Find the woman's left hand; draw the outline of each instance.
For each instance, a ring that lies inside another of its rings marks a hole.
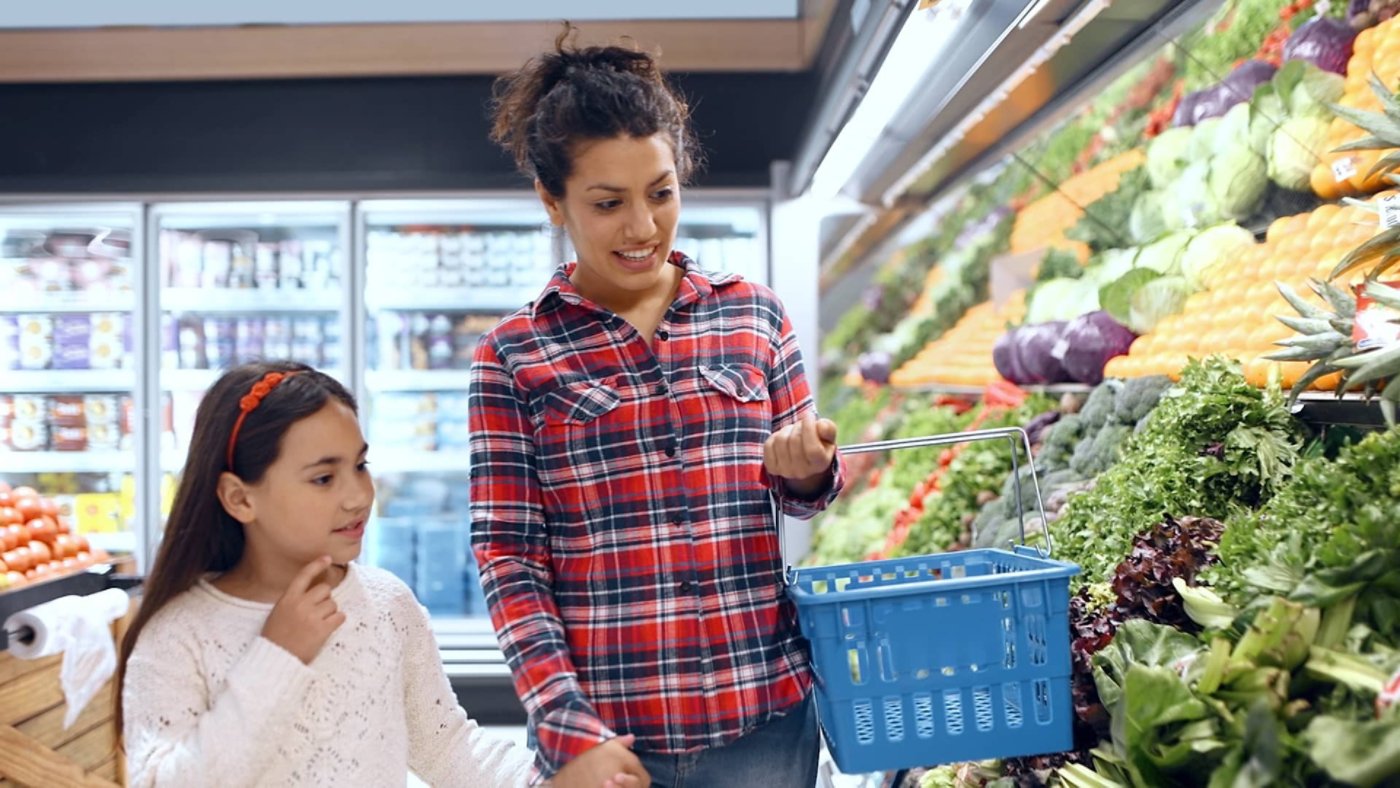
[[[836,450],[837,429],[834,422],[808,415],[801,421],[783,428],[771,435],[764,444],[764,467],[770,475],[783,478],[789,491],[801,497],[811,497],[821,490],[828,478]]]

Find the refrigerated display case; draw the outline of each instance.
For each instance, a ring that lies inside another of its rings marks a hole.
[[[352,386],[348,335],[353,296],[349,282],[350,202],[275,202],[161,203],[151,207],[149,220],[154,256],[150,270],[159,281],[156,302],[159,317],[152,351],[158,359],[155,388],[161,395],[162,411],[157,417],[164,426],[157,445],[161,485],[168,490],[185,461],[196,408],[207,389],[227,367],[259,358],[286,358],[306,363]],[[163,499],[160,520],[168,513]]]
[[[141,363],[136,348],[143,285],[140,204],[0,207],[0,479],[14,487],[29,486],[56,500],[61,511],[94,546],[114,552],[134,552],[139,542],[138,444],[144,393],[137,378]]]
[[[478,340],[507,314],[533,299],[547,282],[561,257],[561,244],[543,222],[544,214],[536,200],[513,195],[495,199],[370,201],[362,203],[357,228],[365,261],[361,367],[362,410],[377,487],[376,513],[367,533],[364,560],[393,572],[410,585],[431,614],[449,673],[459,679],[504,676],[504,664],[489,620],[470,546],[467,394],[468,372]]]

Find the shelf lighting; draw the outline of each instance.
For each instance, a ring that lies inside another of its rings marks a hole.
[[[915,10],[907,17],[867,90],[849,119],[843,126],[815,172],[809,194],[821,200],[829,200],[840,194],[871,149],[871,145],[923,81],[930,67],[947,46],[958,26],[954,22],[970,4],[970,0],[947,0],[931,8]]]

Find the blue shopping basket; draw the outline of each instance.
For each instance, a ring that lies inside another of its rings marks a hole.
[[[1025,516],[1020,487],[1020,450],[1031,463],[1030,441],[1023,429],[1005,428],[858,445],[841,449],[846,455],[983,440],[1007,440],[1011,445],[1022,544],[1006,549],[982,549],[787,571],[787,595],[796,604],[801,632],[810,640],[819,719],[837,767],[849,774],[1066,751],[1073,748],[1069,622],[1069,579],[1080,571],[1077,565],[1051,559],[1048,529],[1045,552],[1025,546]],[[1035,499],[1044,524],[1044,508],[1038,483],[1032,471]]]

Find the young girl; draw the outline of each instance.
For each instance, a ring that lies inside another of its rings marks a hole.
[[[489,737],[462,711],[444,674],[427,616],[404,583],[383,571],[355,564],[375,496],[354,399],[337,381],[302,364],[248,364],[227,372],[208,392],[198,409],[189,455],[157,559],[149,574],[141,607],[122,644],[119,678],[130,786],[405,785],[410,768],[432,785],[509,786],[528,784],[531,769],[527,751]]]
[[[819,745],[806,646],[784,593],[779,539],[770,510],[770,494],[793,516],[811,516],[830,502],[842,486],[834,424],[816,418],[791,324],[773,292],[736,276],[708,274],[673,246],[680,214],[680,190],[698,155],[684,102],[669,88],[649,55],[616,47],[567,48],[562,37],[556,47],[498,83],[493,133],[533,181],[553,224],[567,231],[578,260],[560,268],[539,297],[490,331],[477,348],[470,385],[472,540],[491,612],[539,747],[538,766],[564,788],[621,771],[661,785],[814,786]],[[620,734],[635,735],[636,753]]]

